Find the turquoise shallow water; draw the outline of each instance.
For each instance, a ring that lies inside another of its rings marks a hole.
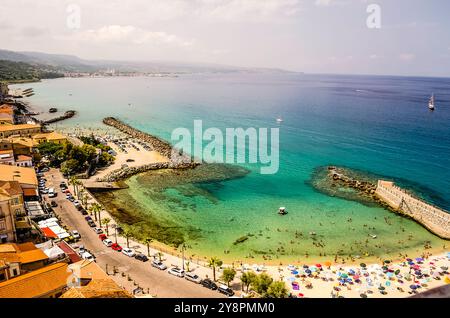
[[[146,213],[198,229],[200,237],[191,238],[186,235],[191,255],[215,255],[231,260],[262,259],[263,255],[274,260],[299,260],[307,257],[332,258],[339,250],[343,256],[368,254],[378,256],[397,255],[401,250],[419,251],[427,241],[436,249],[445,243],[415,223],[381,209],[326,196],[316,192],[309,186],[308,181],[315,167],[329,164],[342,165],[405,180],[412,184],[435,204],[450,210],[450,89],[450,79],[303,75],[199,75],[174,78],[128,78],[60,79],[22,86],[35,88],[36,95],[29,100],[36,107],[56,106],[61,110],[74,109],[80,112],[78,117],[59,125],[97,126],[103,117],[113,115],[140,129],[167,139],[175,127],[192,128],[194,119],[202,119],[205,127],[277,127],[276,118],[281,115],[285,120],[280,126],[280,171],[275,175],[260,175],[258,165],[243,165],[252,171],[247,177],[231,181],[188,185],[167,189],[162,196],[152,196],[152,184],[146,184],[145,175],[129,179],[130,190],[126,192],[141,205],[141,213]],[[427,108],[427,100],[433,91],[437,97],[437,111],[431,114]],[[276,212],[280,206],[286,206],[290,213],[285,217],[279,217]],[[234,240],[249,234],[249,239],[241,244],[233,245]],[[366,242],[368,234],[376,234],[379,238]],[[318,234],[314,241],[309,234],[312,230]]]

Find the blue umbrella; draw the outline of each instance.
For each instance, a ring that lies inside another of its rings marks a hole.
[[[412,289],[415,290],[419,287],[415,285],[414,285],[410,285],[411,290]]]
[[[297,271],[292,271],[291,273],[294,275],[298,275],[300,273]]]
[[[306,268],[305,273],[310,274],[311,274],[311,270],[307,269]]]

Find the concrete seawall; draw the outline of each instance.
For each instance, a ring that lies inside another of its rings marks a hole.
[[[379,180],[375,194],[380,200],[388,204],[393,209],[399,213],[412,218],[424,226],[429,230],[440,237],[446,239],[450,239],[450,214],[443,210],[416,198],[415,198],[404,190],[397,186],[392,182]]]

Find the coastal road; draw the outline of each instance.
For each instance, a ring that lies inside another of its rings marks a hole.
[[[98,236],[88,225],[83,216],[75,207],[59,190],[59,185],[64,179],[59,171],[55,169],[52,169],[44,175],[47,180],[47,187],[53,188],[58,192],[58,196],[54,199],[50,199],[45,195],[45,201],[55,200],[59,206],[53,209],[65,225],[71,230],[77,230],[80,234],[82,238],[78,244],[83,245],[96,257],[96,261],[104,271],[108,265],[108,272],[112,274],[113,266],[128,275],[142,287],[144,291],[150,290],[150,294],[165,298],[214,298],[225,297],[216,291],[212,291],[201,286],[188,281],[183,278],[179,278],[168,274],[167,271],[161,271],[151,266],[149,261],[144,263],[108,248],[102,243]],[[122,285],[124,279],[118,275],[110,275],[117,282]],[[110,235],[110,239],[114,242],[114,235]],[[72,193],[73,189],[70,185],[69,188]],[[113,230],[110,230],[110,234],[113,234]]]

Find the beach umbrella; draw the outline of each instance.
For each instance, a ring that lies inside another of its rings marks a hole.
[[[412,262],[412,259],[411,258],[407,258],[406,261],[411,262]]]
[[[328,261],[327,261],[323,263],[325,264],[324,265],[328,267],[330,267],[332,263]]]
[[[419,287],[416,285],[410,285],[410,289],[415,290]]]
[[[311,274],[311,270],[307,269],[306,268],[305,273],[307,273],[308,275]]]
[[[321,264],[317,264],[315,265],[317,268],[321,268],[323,266]]]
[[[367,298],[368,296],[366,294],[362,293],[360,295],[361,298]]]
[[[387,264],[391,263],[391,261],[389,260],[384,260],[384,263]]]
[[[300,297],[304,297],[304,294],[300,293],[297,295]]]
[[[401,271],[397,269],[394,273],[396,274],[394,275],[399,275]]]
[[[364,263],[362,263],[361,262],[360,267],[365,268],[368,266]]]
[[[300,274],[299,273],[299,272],[295,270],[291,272],[291,274],[296,275]]]
[[[422,258],[416,258],[415,260],[418,262],[422,262],[425,260]]]
[[[343,278],[348,278],[348,275],[346,273],[342,273],[341,276]]]
[[[306,269],[310,267],[307,265],[303,265],[303,269],[304,268]]]
[[[379,286],[378,289],[382,291],[383,290],[385,290],[385,287],[381,286]]]
[[[448,267],[446,266],[441,266],[443,267],[439,267],[444,271],[447,271],[448,269]]]

